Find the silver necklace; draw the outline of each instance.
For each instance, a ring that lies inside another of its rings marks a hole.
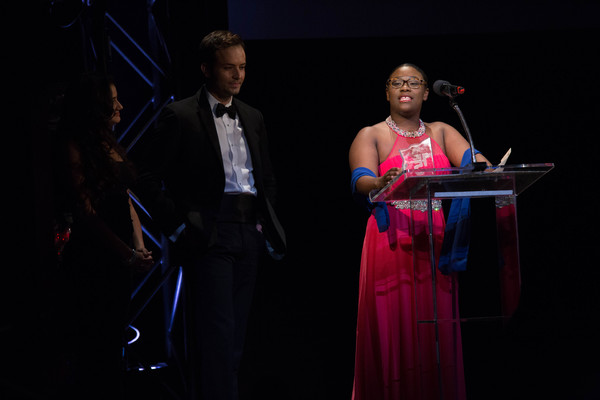
[[[385,121],[390,128],[397,134],[406,138],[416,138],[421,136],[426,132],[426,128],[422,120],[419,119],[419,126],[418,130],[414,131],[406,131],[398,127],[393,119],[389,115]]]

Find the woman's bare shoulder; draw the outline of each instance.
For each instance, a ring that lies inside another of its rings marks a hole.
[[[444,131],[448,129],[454,129],[452,126],[444,122],[439,121],[436,121],[432,122],[426,122],[425,125],[433,130]]]
[[[386,132],[387,132],[386,126],[385,122],[381,122],[374,125],[370,126],[363,127],[358,133],[356,138],[360,137],[366,139],[375,139]]]

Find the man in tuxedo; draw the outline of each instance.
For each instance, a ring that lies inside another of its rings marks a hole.
[[[267,136],[261,112],[234,97],[239,93],[245,77],[246,58],[244,43],[239,36],[227,31],[215,31],[205,36],[200,45],[201,67],[206,83],[194,96],[169,104],[161,114],[145,148],[138,192],[153,218],[173,243],[173,259],[183,264],[193,310],[193,358],[197,377],[193,379],[203,400],[237,400],[237,372],[240,362],[259,258],[267,247],[276,258],[285,252],[285,235],[274,212],[275,183],[268,152]]]

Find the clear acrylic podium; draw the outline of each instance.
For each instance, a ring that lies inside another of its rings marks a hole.
[[[554,167],[553,163],[540,163],[538,164],[526,164],[490,167],[483,171],[475,171],[469,167],[432,169],[420,169],[406,170],[378,192],[370,195],[371,202],[387,202],[397,200],[418,200],[489,197],[502,196],[517,196]]]
[[[438,318],[436,295],[436,273],[437,265],[432,213],[434,200],[494,197],[496,206],[496,222],[499,258],[504,264],[499,277],[501,312],[500,318],[507,318],[513,313],[518,304],[520,292],[520,276],[516,206],[516,197],[524,191],[554,167],[553,163],[539,163],[488,167],[482,171],[475,170],[471,167],[432,169],[420,169],[406,170],[378,192],[373,192],[369,197],[372,202],[387,202],[413,200],[426,201],[429,227],[428,231],[433,301],[433,309],[420,316],[417,311],[417,325],[435,331],[437,359],[440,393],[440,399],[444,398],[441,368],[448,368],[440,364],[440,332],[460,335],[460,318],[458,310],[453,307],[451,320]],[[456,352],[460,353],[461,347],[457,345]],[[456,337],[457,344],[461,342],[460,337]],[[415,297],[415,304],[420,300]],[[461,359],[463,354],[457,354]]]

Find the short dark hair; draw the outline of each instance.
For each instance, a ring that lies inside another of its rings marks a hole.
[[[205,63],[212,64],[215,60],[215,55],[217,50],[223,49],[238,45],[245,49],[245,45],[240,35],[224,30],[217,30],[210,33],[203,38],[199,46],[200,58],[201,63]]]
[[[389,75],[388,78],[398,69],[402,67],[411,67],[417,70],[422,76],[426,84],[429,82],[428,79],[427,74],[418,66],[414,64],[410,63],[403,63],[394,68]]]

